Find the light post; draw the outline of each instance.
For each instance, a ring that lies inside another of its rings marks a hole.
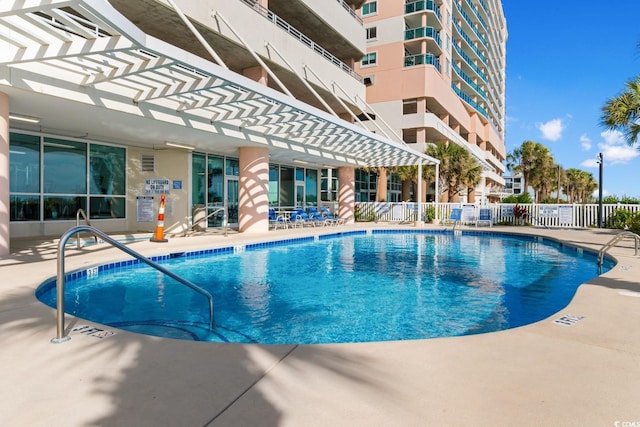
[[[603,228],[603,158],[602,153],[599,153],[597,157],[597,162],[599,166],[599,179],[598,183],[599,187],[598,208],[598,228]]]

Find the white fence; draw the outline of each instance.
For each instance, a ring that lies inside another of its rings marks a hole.
[[[417,203],[362,202],[357,203],[358,219],[362,221],[399,222],[413,222],[418,220],[427,221],[434,217],[442,221],[449,219],[453,209],[461,209],[461,223],[475,223],[479,213],[479,209],[490,209],[493,224],[506,223],[513,224],[517,221],[513,214],[513,209],[516,204],[500,204],[480,205],[460,203]],[[598,226],[598,204],[517,204],[526,210],[527,214],[523,221],[532,225],[548,227],[570,227],[585,228]],[[640,212],[640,205],[602,204],[602,222],[606,226],[607,218],[617,210],[622,209],[633,212]]]

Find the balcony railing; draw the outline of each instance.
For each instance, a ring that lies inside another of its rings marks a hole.
[[[429,10],[435,12],[438,19],[441,19],[441,14],[439,9],[433,0],[419,0],[417,1],[410,1],[405,4],[405,14],[408,14],[420,11]]]
[[[297,39],[311,49],[356,79],[362,82],[362,77],[350,67],[298,30],[281,18],[262,5],[258,4],[256,0],[239,0],[248,6],[278,27],[285,31],[291,36]]]
[[[460,25],[456,22],[454,20],[454,27],[457,29],[461,36],[468,44],[484,63],[486,64],[487,62],[486,56],[482,54],[478,48],[475,45],[471,39],[464,31]]]
[[[404,61],[404,66],[406,67],[418,65],[433,65],[440,72],[440,65],[439,58],[432,54],[428,53],[426,54],[422,54],[405,56]]]
[[[468,95],[456,86],[455,83],[452,83],[452,88],[457,95],[464,101],[470,105],[483,115],[484,117],[488,117],[486,110],[482,107]]]
[[[361,17],[343,0],[337,0],[343,7],[344,9],[348,11],[350,15],[354,18],[362,25],[363,25],[363,21]]]
[[[456,8],[460,14],[464,19],[481,42],[486,46],[487,43],[485,37],[478,31],[470,17],[467,14],[457,2],[454,2]]]
[[[419,27],[417,28],[409,29],[405,30],[405,40],[409,40],[426,37],[433,38],[437,42],[440,47],[441,45],[441,39],[438,31],[431,27]]]
[[[463,80],[469,85],[482,97],[486,100],[487,96],[485,92],[481,89],[479,85],[476,84],[461,68],[454,64],[452,64],[452,66],[454,70],[459,76],[462,80]]]
[[[455,38],[453,41],[453,46],[455,50],[465,61],[480,77],[486,84],[487,81],[487,77],[485,73],[476,65],[475,65],[471,59],[457,44]]]

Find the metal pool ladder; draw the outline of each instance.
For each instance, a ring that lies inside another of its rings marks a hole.
[[[603,263],[604,254],[612,247],[621,240],[626,237],[630,237],[634,238],[635,242],[635,256],[638,256],[640,243],[640,236],[637,234],[630,231],[622,231],[616,235],[607,243],[601,248],[598,254],[598,266],[601,267]]]
[[[65,334],[64,296],[65,286],[65,277],[64,254],[65,246],[68,240],[75,234],[82,232],[90,233],[117,248],[152,267],[186,286],[203,295],[208,299],[209,307],[210,329],[214,330],[214,316],[213,297],[208,291],[179,276],[155,262],[122,244],[96,228],[88,226],[77,226],[70,229],[61,236],[58,246],[57,259],[57,271],[56,288],[57,310],[56,318],[57,324],[57,335],[50,342],[59,343],[67,341],[71,338]]]

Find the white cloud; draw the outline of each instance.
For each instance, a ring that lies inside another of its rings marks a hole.
[[[557,141],[562,137],[562,133],[565,128],[565,126],[560,118],[554,119],[544,123],[539,123],[535,125],[540,131],[544,139],[552,141]]]
[[[616,130],[607,130],[603,132],[602,131],[601,135],[607,145],[619,144],[623,144],[625,143],[623,134],[620,131]]]
[[[585,168],[596,168],[598,167],[598,163],[596,159],[594,158],[592,159],[588,159],[582,162],[580,165]]]
[[[605,164],[609,163],[613,164],[620,163],[627,163],[640,154],[638,150],[632,147],[627,146],[615,145],[598,144],[598,145],[602,152]]]
[[[599,196],[599,190],[597,189],[592,192],[592,197],[597,200]],[[604,189],[603,190],[603,197],[609,196],[610,194],[608,190]]]
[[[579,137],[582,148],[584,151],[588,151],[591,150],[592,146],[592,142],[591,139],[586,136],[586,134],[584,134]]]
[[[627,163],[633,159],[640,155],[640,153],[636,148],[628,146],[625,141],[622,133],[616,130],[608,130],[601,133],[605,143],[599,143],[598,146],[602,153],[605,164]]]

